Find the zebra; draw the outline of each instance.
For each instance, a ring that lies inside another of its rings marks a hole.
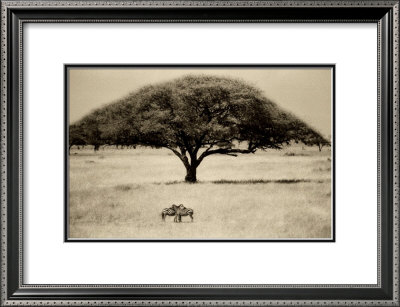
[[[188,216],[191,218],[191,222],[193,222],[193,216],[194,212],[193,209],[187,208],[182,205],[184,204],[180,204],[179,207],[175,205],[172,206],[172,207],[176,212],[174,220],[174,222],[176,222],[180,223],[181,221],[181,217],[184,216]]]
[[[163,222],[164,221],[165,221],[166,216],[175,216],[176,214],[176,209],[175,211],[174,207],[178,208],[179,207],[174,204],[173,204],[171,208],[165,208],[163,209],[161,214]]]

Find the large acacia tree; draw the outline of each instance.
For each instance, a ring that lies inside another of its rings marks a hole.
[[[206,75],[189,75],[169,82],[146,86],[118,101],[96,110],[71,127],[70,131],[96,148],[101,145],[141,145],[169,149],[181,160],[186,170],[185,182],[196,182],[196,169],[207,156],[218,154],[234,156],[240,154],[248,154],[268,148],[278,149],[292,141],[312,145],[327,141],[316,131],[291,114],[280,109],[276,104],[264,97],[260,91],[240,80]]]

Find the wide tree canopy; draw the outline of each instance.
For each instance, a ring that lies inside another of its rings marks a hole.
[[[141,145],[169,149],[182,161],[187,171],[185,181],[196,182],[196,170],[205,157],[215,154],[233,155],[254,153],[258,149],[278,149],[292,141],[301,142],[307,145],[325,145],[330,143],[316,131],[295,116],[279,108],[275,103],[264,97],[260,91],[240,80],[206,75],[189,75],[169,82],[146,86],[122,99],[94,111],[75,124],[70,126],[70,146],[86,144],[94,145],[95,151],[101,145]]]

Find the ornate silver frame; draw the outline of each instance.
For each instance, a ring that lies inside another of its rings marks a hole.
[[[346,306],[350,305],[369,306],[400,306],[399,291],[399,166],[399,1],[203,1],[9,1],[1,1],[1,196],[1,305],[42,306],[46,305],[57,306],[73,305],[78,306],[164,306],[221,306],[252,305],[259,306],[301,305],[308,306]],[[27,285],[23,283],[22,240],[22,204],[22,154],[22,66],[23,24],[33,22],[225,22],[233,20],[217,13],[212,19],[196,18],[179,18],[155,14],[152,18],[141,18],[135,14],[135,18],[107,16],[111,8],[129,12],[133,9],[163,9],[167,12],[182,8],[193,10],[219,8],[238,9],[249,9],[257,7],[266,11],[271,9],[299,11],[310,9],[323,9],[323,16],[304,14],[303,19],[296,15],[293,19],[281,18],[251,18],[238,14],[234,22],[369,22],[376,21],[378,28],[378,115],[379,155],[378,186],[381,193],[381,167],[391,172],[385,183],[383,195],[389,206],[381,208],[381,196],[378,201],[378,283],[374,285],[177,285]],[[257,293],[243,295],[243,299],[233,296],[231,291],[239,289],[252,291],[275,290],[285,289],[292,292],[279,297],[272,295],[260,299]],[[82,13],[84,18],[75,19],[67,15],[65,8],[84,9],[94,9],[93,15]],[[376,291],[376,295],[364,298],[359,290]],[[192,289],[205,290],[191,296],[186,294],[185,290]],[[317,296],[308,297],[301,294],[306,288],[308,293],[314,291]],[[43,9],[51,9],[50,13],[42,14]],[[102,16],[96,17],[97,12],[104,12]],[[142,291],[135,295],[131,290]],[[326,295],[333,288],[333,294]],[[107,297],[101,299],[100,294]]]

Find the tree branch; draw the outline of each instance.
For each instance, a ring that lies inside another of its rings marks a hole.
[[[187,138],[185,133],[182,131],[180,131],[180,134],[183,142],[186,148],[186,149],[190,155],[193,153],[193,149]]]
[[[210,155],[215,154],[223,154],[233,156],[237,156],[236,153],[245,154],[254,153],[256,150],[256,148],[254,147],[246,149],[237,149],[221,148],[213,150],[212,151],[210,146],[206,151],[201,154],[198,160],[199,165],[200,164],[204,158]]]
[[[184,155],[180,153],[175,148],[167,146],[163,146],[166,148],[172,151],[175,155],[179,157],[179,158],[183,163],[186,166],[184,167],[189,167],[190,165],[186,156],[187,155]]]
[[[193,151],[193,155],[196,157],[198,152],[201,147],[201,146],[205,145],[203,143],[205,136],[206,138],[207,132],[204,132],[199,139],[195,141],[196,145]]]
[[[239,156],[237,154],[229,153],[228,153],[226,155],[235,157]]]

